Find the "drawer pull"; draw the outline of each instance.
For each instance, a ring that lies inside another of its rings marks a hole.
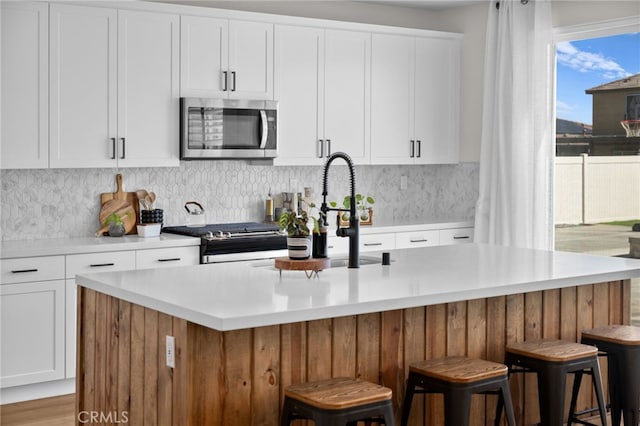
[[[89,266],[93,268],[96,267],[102,267],[113,266],[116,264],[112,263],[103,263],[101,264],[90,264]]]
[[[162,259],[158,259],[158,262],[166,262],[175,261],[179,261],[182,259],[178,257],[179,258],[170,258]]]
[[[368,247],[371,246],[380,246],[383,244],[380,242],[377,242],[373,243],[364,243],[364,246]]]
[[[471,237],[469,236],[454,236],[453,238],[454,240],[461,239],[468,239]]]
[[[327,249],[328,247],[328,249],[332,249],[335,247],[332,245],[328,245]]]
[[[36,272],[38,271],[37,267],[36,269],[32,269],[16,270],[12,270],[11,272],[15,274],[21,273],[25,273]]]
[[[413,243],[428,242],[428,239],[411,239],[410,242]]]

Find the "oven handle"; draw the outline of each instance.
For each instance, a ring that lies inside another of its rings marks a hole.
[[[268,137],[268,128],[267,115],[265,110],[260,110],[261,124],[261,141],[259,147],[260,149],[264,149],[266,145]]]

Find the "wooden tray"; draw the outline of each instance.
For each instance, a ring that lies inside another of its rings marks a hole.
[[[317,272],[331,267],[331,258],[312,258],[300,260],[295,260],[288,257],[279,257],[275,259],[275,268],[281,270],[291,270],[304,271],[308,278],[310,278],[315,274],[317,277]]]

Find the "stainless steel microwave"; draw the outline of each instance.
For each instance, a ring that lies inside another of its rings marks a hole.
[[[206,159],[260,159],[275,158],[277,154],[277,102],[265,100],[240,100],[197,98],[181,98],[181,159],[187,160]]]

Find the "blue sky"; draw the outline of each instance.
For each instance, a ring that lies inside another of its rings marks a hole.
[[[620,79],[630,75],[640,73],[640,33],[634,33],[606,37],[558,43],[557,48],[557,76],[556,113],[558,118],[589,124],[592,124],[592,96],[585,94],[585,90],[605,83]]]

